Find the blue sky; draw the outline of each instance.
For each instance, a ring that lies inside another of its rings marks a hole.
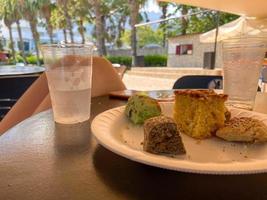
[[[144,11],[150,12],[154,12],[160,14],[161,14],[161,10],[159,6],[158,5],[157,0],[148,0],[144,7],[144,8],[141,9],[141,11],[146,10]],[[168,12],[169,12],[173,13],[175,9],[173,6],[169,6],[168,8]],[[180,14],[181,13],[177,13],[178,17]]]
[[[152,12],[161,13],[161,11],[156,1],[157,0],[148,0],[146,4],[145,5],[143,10],[147,11],[148,12]]]

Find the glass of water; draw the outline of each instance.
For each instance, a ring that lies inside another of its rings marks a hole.
[[[266,50],[266,41],[264,38],[246,37],[242,37],[240,38],[236,38],[223,41],[223,69],[224,81],[223,87],[224,93],[229,95],[227,103],[228,105],[249,110],[253,109],[255,98],[256,97],[259,80],[261,67],[262,67],[264,57]]]
[[[43,55],[51,100],[54,118],[55,121],[62,124],[73,124],[85,121],[90,118],[91,90],[92,68],[92,54],[93,46],[85,44],[73,44],[63,44],[43,45],[41,48]]]

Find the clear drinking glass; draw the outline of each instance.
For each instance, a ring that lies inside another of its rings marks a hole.
[[[229,105],[245,109],[252,110],[254,104],[257,91],[260,73],[260,70],[262,66],[264,57],[266,50],[266,40],[263,38],[241,37],[243,38],[236,38],[223,41],[223,67],[224,81],[223,87],[224,93],[229,95],[227,103]]]
[[[90,118],[91,90],[92,68],[92,54],[93,46],[85,44],[75,44],[63,44],[43,45],[41,48],[43,55],[51,100],[54,118],[56,122],[64,124],[73,124],[85,121]]]

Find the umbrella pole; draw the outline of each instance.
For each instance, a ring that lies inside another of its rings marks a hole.
[[[214,51],[214,59],[212,65],[212,69],[216,68],[215,67],[217,54],[217,41],[219,29],[220,15],[220,11],[217,11],[216,18],[216,31],[215,36]]]

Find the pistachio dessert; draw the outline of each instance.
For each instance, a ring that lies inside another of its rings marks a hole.
[[[153,117],[161,115],[161,108],[158,102],[154,99],[149,97],[149,96],[138,94],[131,96],[128,100],[125,110],[125,113],[126,115],[130,120],[132,122],[135,124],[143,124],[145,120],[150,118]]]
[[[177,125],[172,118],[161,115],[161,116],[154,117],[146,120],[144,124],[144,138],[143,147],[144,151],[145,151],[156,154],[167,154],[171,155],[184,154],[186,153]]]
[[[225,140],[233,142],[266,142],[267,140],[267,126],[262,122],[256,119],[253,119],[248,117],[244,117],[238,118],[236,117],[229,120],[229,121],[224,124],[226,125],[218,130],[217,129],[216,136],[217,136]]]
[[[224,104],[228,96],[224,94],[218,94],[211,90],[179,90],[175,92],[175,101],[173,114],[175,122],[176,122],[181,132],[186,134],[194,138],[201,139],[209,137],[213,135],[219,128],[223,127],[227,116],[227,119],[230,118],[230,114],[227,110]]]

